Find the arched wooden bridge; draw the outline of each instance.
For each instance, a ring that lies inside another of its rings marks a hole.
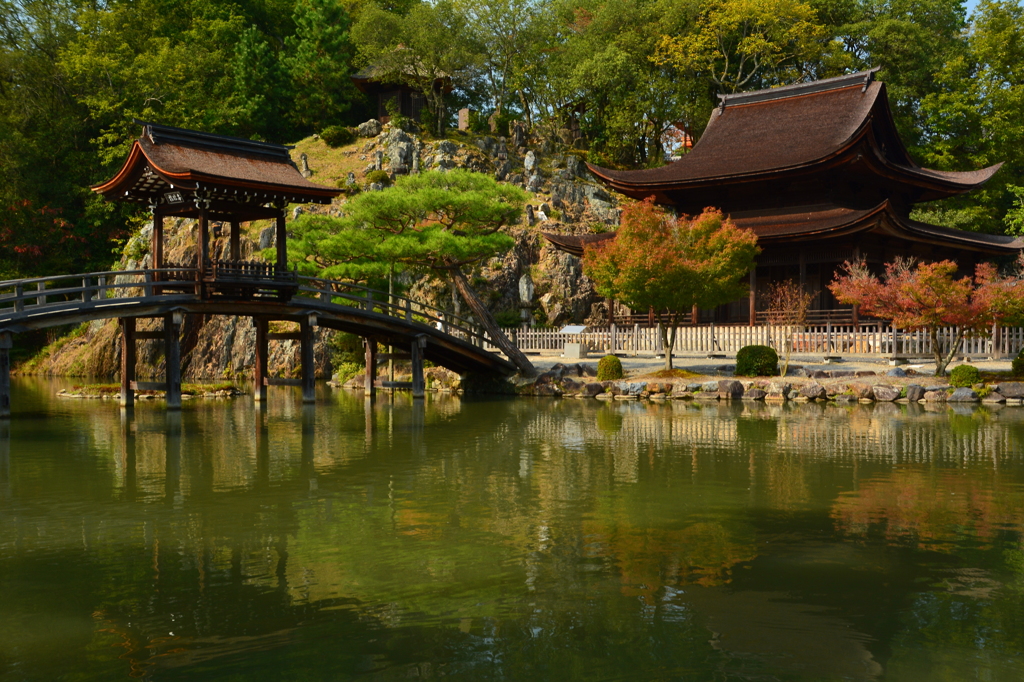
[[[455,371],[510,375],[516,368],[504,358],[484,348],[489,340],[482,328],[468,320],[415,300],[347,282],[300,276],[261,262],[224,262],[219,270],[214,260],[212,274],[186,267],[104,272],[0,281],[0,415],[10,414],[9,350],[17,333],[102,319],[119,319],[122,327],[122,403],[132,404],[135,389],[165,389],[169,408],[180,405],[180,326],[186,314],[252,316],[258,334],[254,385],[256,400],[266,400],[266,385],[291,384],[302,386],[304,400],[313,401],[313,327],[318,326],[354,333],[365,338],[368,367],[375,370],[377,342],[409,350],[400,356],[413,362],[413,395],[423,395],[422,362],[424,358]],[[161,385],[134,381],[135,340],[160,339],[165,342],[167,377]],[[267,341],[292,339],[300,341],[302,378],[293,380],[267,377]],[[140,318],[163,318],[164,331],[135,331],[135,321]],[[269,321],[297,321],[299,333],[269,334]],[[368,396],[373,393],[374,370],[367,373]]]

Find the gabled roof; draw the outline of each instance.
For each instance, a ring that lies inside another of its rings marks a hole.
[[[1024,238],[970,232],[926,224],[904,218],[886,201],[870,209],[860,210],[826,204],[768,211],[737,213],[729,216],[738,228],[753,230],[761,246],[793,244],[803,241],[815,241],[865,233],[996,256],[1017,254],[1024,246]],[[595,245],[615,237],[615,232],[581,235],[562,235],[543,233],[544,237],[558,249],[581,257],[585,247]],[[865,250],[870,251],[870,242],[865,242]]]
[[[587,164],[591,171],[613,189],[637,198],[703,187],[775,178],[785,179],[848,163],[867,162],[873,174],[899,192],[899,187],[911,187],[917,200],[929,200],[966,192],[987,181],[1002,165],[964,173],[931,170],[920,167],[910,157],[899,138],[889,108],[884,84],[874,80],[875,69],[842,77],[748,93],[721,96],[721,105],[715,108],[703,136],[688,154],[675,162],[659,168],[630,171],[616,171]]]
[[[142,135],[135,141],[123,166],[113,178],[91,189],[109,199],[148,202],[158,201],[168,190],[206,191],[219,198],[244,196],[253,203],[275,202],[328,203],[341,191],[313,183],[302,176],[288,155],[291,147],[177,128],[144,122]]]

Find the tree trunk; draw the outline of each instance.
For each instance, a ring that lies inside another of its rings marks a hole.
[[[671,313],[668,317],[667,324],[661,325],[662,344],[664,353],[665,361],[664,370],[673,370],[672,358],[673,360],[672,352],[677,333],[678,323],[677,316]]]
[[[537,370],[521,350],[506,337],[483,302],[479,297],[460,268],[456,266],[449,269],[455,286],[461,296],[477,319],[487,331],[491,337],[492,342],[502,350],[524,377],[533,377],[537,375]]]

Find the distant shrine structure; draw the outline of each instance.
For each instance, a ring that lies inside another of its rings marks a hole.
[[[965,271],[982,261],[1015,256],[1024,246],[1023,239],[963,231],[911,220],[913,205],[966,193],[987,182],[1003,164],[968,172],[949,172],[921,168],[909,155],[896,131],[884,84],[874,79],[877,68],[851,75],[761,91],[721,96],[703,136],[686,156],[663,167],[631,171],[616,171],[588,164],[590,171],[608,187],[637,200],[649,197],[681,214],[696,215],[709,206],[720,208],[739,227],[754,230],[762,251],[750,276],[750,299],[698,313],[699,322],[757,323],[757,290],[768,282],[792,278],[814,294],[812,321],[854,321],[855,311],[838,303],[827,287],[843,261],[863,259],[877,265],[902,255],[927,260],[955,259]],[[582,257],[584,246],[615,237],[612,233],[577,236],[544,234],[548,241],[561,250]]]

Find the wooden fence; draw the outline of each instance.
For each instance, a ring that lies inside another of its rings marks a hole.
[[[896,329],[882,323],[863,323],[857,326],[827,324],[799,328],[763,325],[753,326],[720,326],[716,325],[686,326],[678,328],[673,353],[733,354],[744,346],[757,344],[770,346],[782,352],[790,342],[794,353],[829,356],[870,355],[909,359],[932,357],[932,342],[927,331]],[[551,329],[533,328],[507,328],[504,333],[524,352],[561,352],[566,343],[584,342],[591,352],[630,355],[662,354],[664,350],[660,327],[642,327],[638,325],[624,327],[614,326],[591,329],[581,334],[564,334]],[[1024,328],[996,328],[993,335],[965,338],[957,355],[983,357],[1014,357],[1024,346]],[[939,331],[939,345],[945,349],[955,337],[955,330],[951,328]]]

